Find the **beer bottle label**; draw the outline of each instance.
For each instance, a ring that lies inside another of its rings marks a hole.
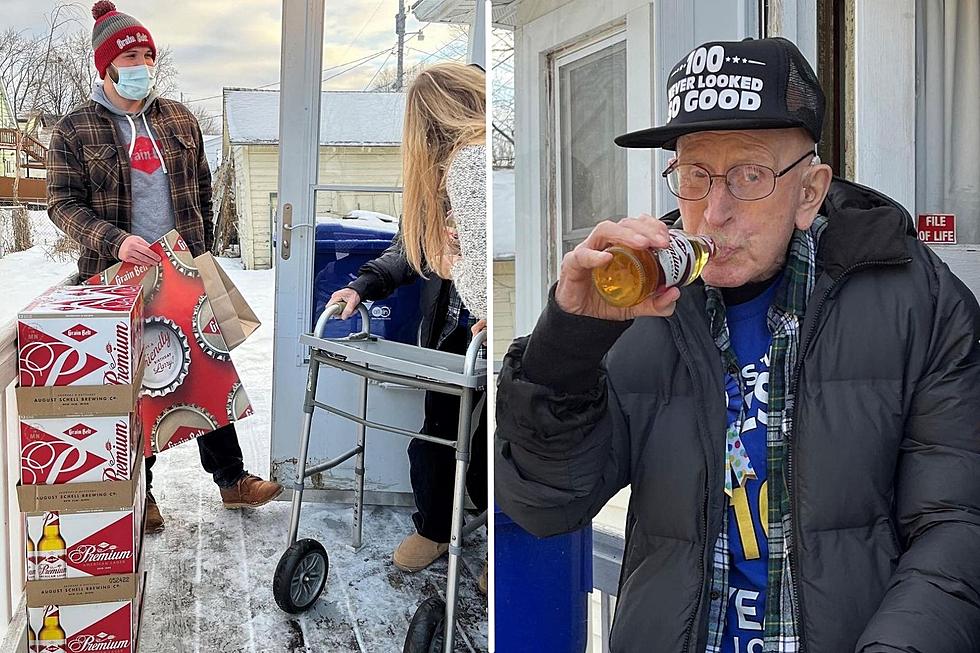
[[[37,557],[35,552],[32,551],[27,553],[27,580],[35,580],[37,571]]]
[[[657,257],[664,273],[663,285],[668,287],[684,285],[688,282],[695,254],[692,244],[680,233],[669,231],[669,244],[667,248],[656,251]]]
[[[36,580],[43,580],[62,579],[66,577],[66,563],[65,561],[66,551],[63,549],[59,550],[44,551],[38,558],[35,572]]]
[[[38,640],[39,642],[37,646],[38,653],[66,653],[65,646],[65,640]]]

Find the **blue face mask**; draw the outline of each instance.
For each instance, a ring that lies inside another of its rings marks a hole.
[[[117,67],[118,81],[114,82],[115,88],[122,97],[136,101],[145,99],[149,94],[155,83],[155,69],[146,65],[136,65],[138,66]]]

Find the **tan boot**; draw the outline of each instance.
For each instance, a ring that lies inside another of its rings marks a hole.
[[[283,487],[277,483],[263,480],[255,475],[247,474],[240,479],[237,483],[229,488],[221,488],[220,492],[224,507],[230,509],[234,509],[250,507],[258,507],[270,502],[282,493]]]
[[[401,542],[394,552],[393,559],[395,566],[404,571],[412,573],[420,571],[428,566],[448,551],[448,543],[438,543],[428,539],[416,533],[412,533]]]
[[[478,579],[478,588],[482,594],[487,595],[488,593],[488,564],[489,563],[485,562],[481,573]]]
[[[153,533],[158,533],[164,531],[164,521],[156,501],[154,497],[148,492],[146,496],[146,500],[144,506],[145,517],[144,526],[144,533],[148,534]]]

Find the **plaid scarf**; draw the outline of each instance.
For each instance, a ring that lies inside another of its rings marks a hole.
[[[457,328],[464,327],[470,327],[475,323],[462,301],[454,285],[450,285],[450,291],[445,322],[436,343],[436,349],[439,349],[442,345]]]
[[[798,358],[800,331],[808,299],[813,290],[818,271],[816,263],[817,243],[827,223],[826,217],[818,216],[808,231],[796,230],[791,240],[782,281],[768,312],[768,326],[773,338],[769,350],[770,367],[767,433],[768,497],[768,544],[769,548],[764,635],[764,653],[797,653],[800,647],[797,623],[797,598],[794,593],[789,557],[792,537],[790,499],[787,484],[786,458],[792,430],[794,400],[791,385]],[[730,559],[728,536],[728,510],[725,510],[720,534],[714,545],[706,653],[720,653],[728,599],[728,578]],[[730,341],[723,298],[720,290],[706,285],[706,304],[712,336],[719,350],[725,369],[738,378],[738,362]],[[726,453],[725,474],[730,479],[735,468]]]

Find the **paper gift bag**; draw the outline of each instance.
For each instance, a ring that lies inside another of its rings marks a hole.
[[[256,315],[227,274],[210,253],[195,257],[194,261],[204,285],[214,316],[217,321],[228,349],[232,350],[247,339],[261,324]]]

